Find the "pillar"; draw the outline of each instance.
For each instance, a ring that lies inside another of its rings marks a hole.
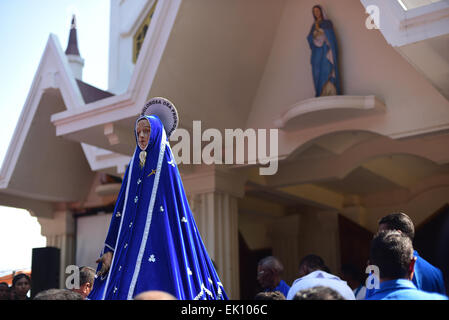
[[[61,250],[60,265],[60,288],[65,288],[65,283],[66,277],[70,275],[65,273],[66,267],[75,264],[75,221],[71,212],[66,210],[54,211],[53,218],[45,218],[39,217],[38,220],[41,225],[41,234],[47,238],[47,246],[59,248]]]
[[[270,236],[273,246],[273,255],[278,257],[284,265],[284,278],[289,284],[297,278],[298,274],[300,260],[306,255],[311,254],[316,254],[322,257],[325,262],[334,274],[338,275],[340,268],[340,248],[338,218],[338,213],[334,211],[316,211],[312,212],[300,212],[277,219],[271,226]]]
[[[189,203],[201,236],[211,258],[216,264],[218,273],[225,289],[230,299],[239,299],[240,294],[239,279],[238,211],[237,199],[244,196],[244,180],[242,176],[228,170],[214,166],[198,166],[194,172],[182,176],[183,182]]]

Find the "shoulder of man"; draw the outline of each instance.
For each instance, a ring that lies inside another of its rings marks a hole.
[[[417,258],[415,266],[415,268],[419,269],[421,278],[430,279],[432,278],[437,280],[438,281],[443,281],[443,275],[441,270],[433,265],[423,258],[415,251],[415,257]]]

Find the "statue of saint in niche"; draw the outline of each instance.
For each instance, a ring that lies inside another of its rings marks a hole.
[[[339,78],[338,57],[338,48],[332,22],[326,18],[323,8],[319,5],[315,5],[312,9],[313,16],[315,21],[311,28],[310,32],[307,38],[312,52],[311,59],[313,79],[315,88],[315,97],[337,95],[342,94]]]

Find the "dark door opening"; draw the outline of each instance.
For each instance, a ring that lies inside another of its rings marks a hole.
[[[272,249],[270,248],[254,250],[251,250],[246,243],[243,237],[239,231],[239,261],[240,283],[240,300],[253,300],[256,294],[261,291],[260,285],[257,281],[257,266],[259,261],[264,257],[272,255]]]

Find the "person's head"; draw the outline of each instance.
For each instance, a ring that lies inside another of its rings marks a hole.
[[[401,212],[397,213],[393,213],[385,216],[379,220],[378,225],[378,231],[393,230],[398,230],[409,237],[413,241],[415,234],[415,230],[414,225],[412,221],[409,216],[404,213]]]
[[[329,268],[325,265],[324,261],[320,256],[313,254],[309,254],[302,258],[299,265],[299,276],[300,278],[307,275],[312,272],[319,270],[326,271],[324,272],[330,273],[330,272]]]
[[[79,268],[80,282],[80,286],[78,289],[76,288],[72,290],[80,294],[85,298],[88,296],[91,291],[92,290],[95,277],[95,270],[89,267],[85,266]]]
[[[282,292],[278,291],[272,291],[268,292],[261,292],[257,293],[254,299],[255,300],[286,300],[286,298],[284,294]]]
[[[380,282],[395,279],[403,279],[403,278],[411,280],[413,278],[414,264],[416,259],[413,254],[413,248],[411,239],[406,235],[400,231],[388,230],[384,230],[377,233],[374,237],[371,243],[370,254],[370,264],[379,267],[379,272]]]
[[[16,299],[21,300],[26,299],[27,294],[31,287],[31,280],[29,276],[25,274],[16,274],[13,279],[12,286],[14,293]]]
[[[140,149],[145,150],[148,145],[150,137],[151,132],[151,128],[149,120],[145,117],[141,117],[137,122],[136,127],[136,132],[137,142]]]
[[[167,292],[155,290],[149,290],[151,291],[146,291],[139,294],[134,297],[134,300],[177,300],[177,298],[171,294]]]
[[[338,292],[328,287],[322,286],[317,286],[315,287],[314,287],[298,291],[293,298],[293,300],[345,300]]]
[[[65,289],[49,289],[38,293],[33,299],[34,300],[84,300],[84,297],[80,293]]]
[[[10,298],[10,294],[9,285],[5,282],[1,282],[0,285],[0,300],[9,300]]]
[[[281,276],[284,270],[282,263],[275,257],[271,256],[268,256],[259,261],[257,269],[257,279],[261,287],[265,289],[270,289],[274,288],[280,284]]]
[[[312,9],[313,16],[315,20],[323,20],[323,10],[321,6],[319,5],[314,5]]]

